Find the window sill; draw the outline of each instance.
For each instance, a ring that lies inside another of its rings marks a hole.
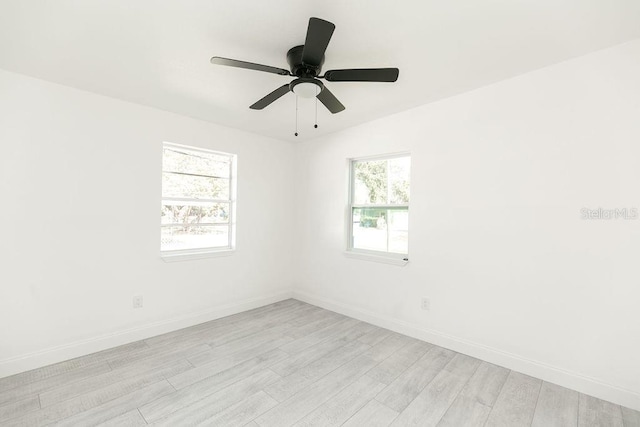
[[[410,261],[399,258],[364,253],[349,251],[345,251],[344,255],[349,258],[357,259],[374,262],[382,263],[399,266],[404,266]]]
[[[169,253],[160,255],[163,261],[168,263],[172,262],[176,262],[211,258],[224,257],[233,255],[235,253],[235,249],[227,249],[225,250],[206,251],[196,252],[174,253],[169,254]]]

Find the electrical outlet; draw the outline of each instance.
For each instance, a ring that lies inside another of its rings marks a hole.
[[[142,308],[143,306],[143,296],[141,295],[137,295],[133,297],[133,308]]]
[[[425,311],[429,311],[431,306],[430,301],[431,300],[427,297],[423,297],[421,300],[421,309]]]

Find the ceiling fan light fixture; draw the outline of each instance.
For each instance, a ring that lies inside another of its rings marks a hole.
[[[319,93],[320,89],[319,85],[315,83],[309,82],[298,82],[291,90],[298,96],[304,98],[314,98]]]

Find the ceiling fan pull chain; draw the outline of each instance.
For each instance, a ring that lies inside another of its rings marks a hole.
[[[298,98],[296,95],[296,119],[295,132],[295,136],[298,136]]]
[[[318,129],[317,118],[317,114],[318,100],[317,96],[319,93],[318,91],[319,87],[316,87],[315,107],[315,121],[314,128]]]

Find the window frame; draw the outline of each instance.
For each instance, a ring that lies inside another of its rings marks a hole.
[[[347,215],[347,247],[345,255],[352,258],[357,258],[376,261],[393,264],[404,265],[408,262],[409,245],[407,241],[407,253],[400,253],[358,248],[354,247],[354,234],[353,213],[354,209],[361,209],[365,208],[376,209],[400,209],[409,212],[410,208],[410,202],[405,204],[354,204],[355,180],[356,178],[354,170],[355,164],[359,162],[363,162],[389,160],[406,157],[411,161],[411,156],[410,152],[397,152],[394,153],[352,158],[348,158],[348,199],[346,217]],[[408,185],[411,187],[411,178]]]
[[[222,226],[226,225],[228,228],[228,244],[225,246],[218,246],[199,248],[192,248],[172,250],[162,250],[162,244],[160,244],[160,255],[166,262],[231,255],[236,250],[236,211],[237,155],[232,153],[225,152],[194,146],[187,145],[164,141],[162,144],[162,154],[161,177],[166,173],[177,173],[174,171],[164,171],[164,152],[165,148],[171,148],[180,149],[192,152],[210,154],[225,157],[229,159],[229,192],[228,199],[205,199],[193,197],[165,197],[163,194],[163,185],[161,182],[161,207],[167,202],[200,203],[222,203],[229,205],[228,223],[204,223],[198,225],[209,226]],[[160,217],[160,230],[162,236],[162,228],[167,227],[176,226],[176,224],[162,224],[162,220]]]

